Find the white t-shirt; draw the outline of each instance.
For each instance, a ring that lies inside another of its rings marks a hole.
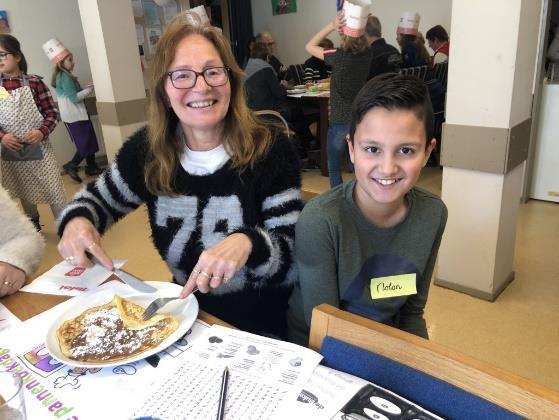
[[[211,174],[215,172],[223,166],[230,158],[230,156],[223,145],[221,145],[209,151],[194,151],[190,149],[185,145],[180,158],[181,165],[190,175],[199,175],[199,176]]]

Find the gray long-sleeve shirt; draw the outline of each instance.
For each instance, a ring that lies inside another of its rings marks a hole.
[[[296,257],[299,274],[299,282],[292,294],[288,315],[289,339],[302,344],[307,344],[312,308],[322,303],[327,303],[423,337],[428,337],[423,315],[435,261],[447,218],[447,208],[439,198],[419,188],[413,188],[406,196],[408,212],[404,220],[391,228],[381,228],[368,222],[353,201],[354,180],[313,199],[305,206],[296,226]],[[397,297],[372,299],[370,289],[371,279],[388,276],[415,273],[417,294]]]

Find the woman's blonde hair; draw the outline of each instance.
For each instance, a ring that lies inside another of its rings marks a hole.
[[[151,63],[152,73],[148,114],[148,128],[149,148],[144,175],[147,188],[154,195],[176,195],[173,183],[178,168],[180,164],[181,138],[175,134],[179,120],[170,106],[165,89],[169,68],[174,58],[177,46],[185,37],[195,34],[201,35],[214,45],[223,61],[225,67],[230,68],[231,97],[228,111],[224,119],[223,136],[224,145],[231,156],[231,164],[239,173],[250,167],[267,152],[272,141],[271,133],[265,125],[254,117],[246,103],[243,81],[243,72],[236,62],[228,42],[218,28],[201,23],[197,15],[186,11],[174,18],[161,36]]]
[[[56,79],[59,73],[65,73],[75,82],[77,82],[77,77],[73,75],[70,71],[63,67],[63,63],[69,55],[68,56],[58,62],[53,69],[53,73],[51,77],[51,83],[52,87],[56,88]]]
[[[370,46],[365,36],[355,37],[350,37],[345,35],[341,35],[341,48],[354,54],[360,54],[366,52]]]

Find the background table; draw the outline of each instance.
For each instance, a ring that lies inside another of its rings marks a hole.
[[[329,91],[324,91],[317,94],[310,94],[306,93],[300,94],[288,95],[288,98],[302,102],[302,103],[309,102],[318,105],[319,109],[318,137],[320,145],[320,163],[321,175],[328,177],[327,154],[327,135],[329,123],[329,114],[328,110],[329,106]]]

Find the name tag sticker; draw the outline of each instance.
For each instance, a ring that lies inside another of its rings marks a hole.
[[[10,93],[9,92],[4,89],[6,88],[1,87],[0,90],[0,99],[5,99],[10,97]]]
[[[395,297],[417,294],[416,283],[416,273],[411,274],[404,274],[384,277],[372,278],[370,282],[371,299],[377,299]]]

